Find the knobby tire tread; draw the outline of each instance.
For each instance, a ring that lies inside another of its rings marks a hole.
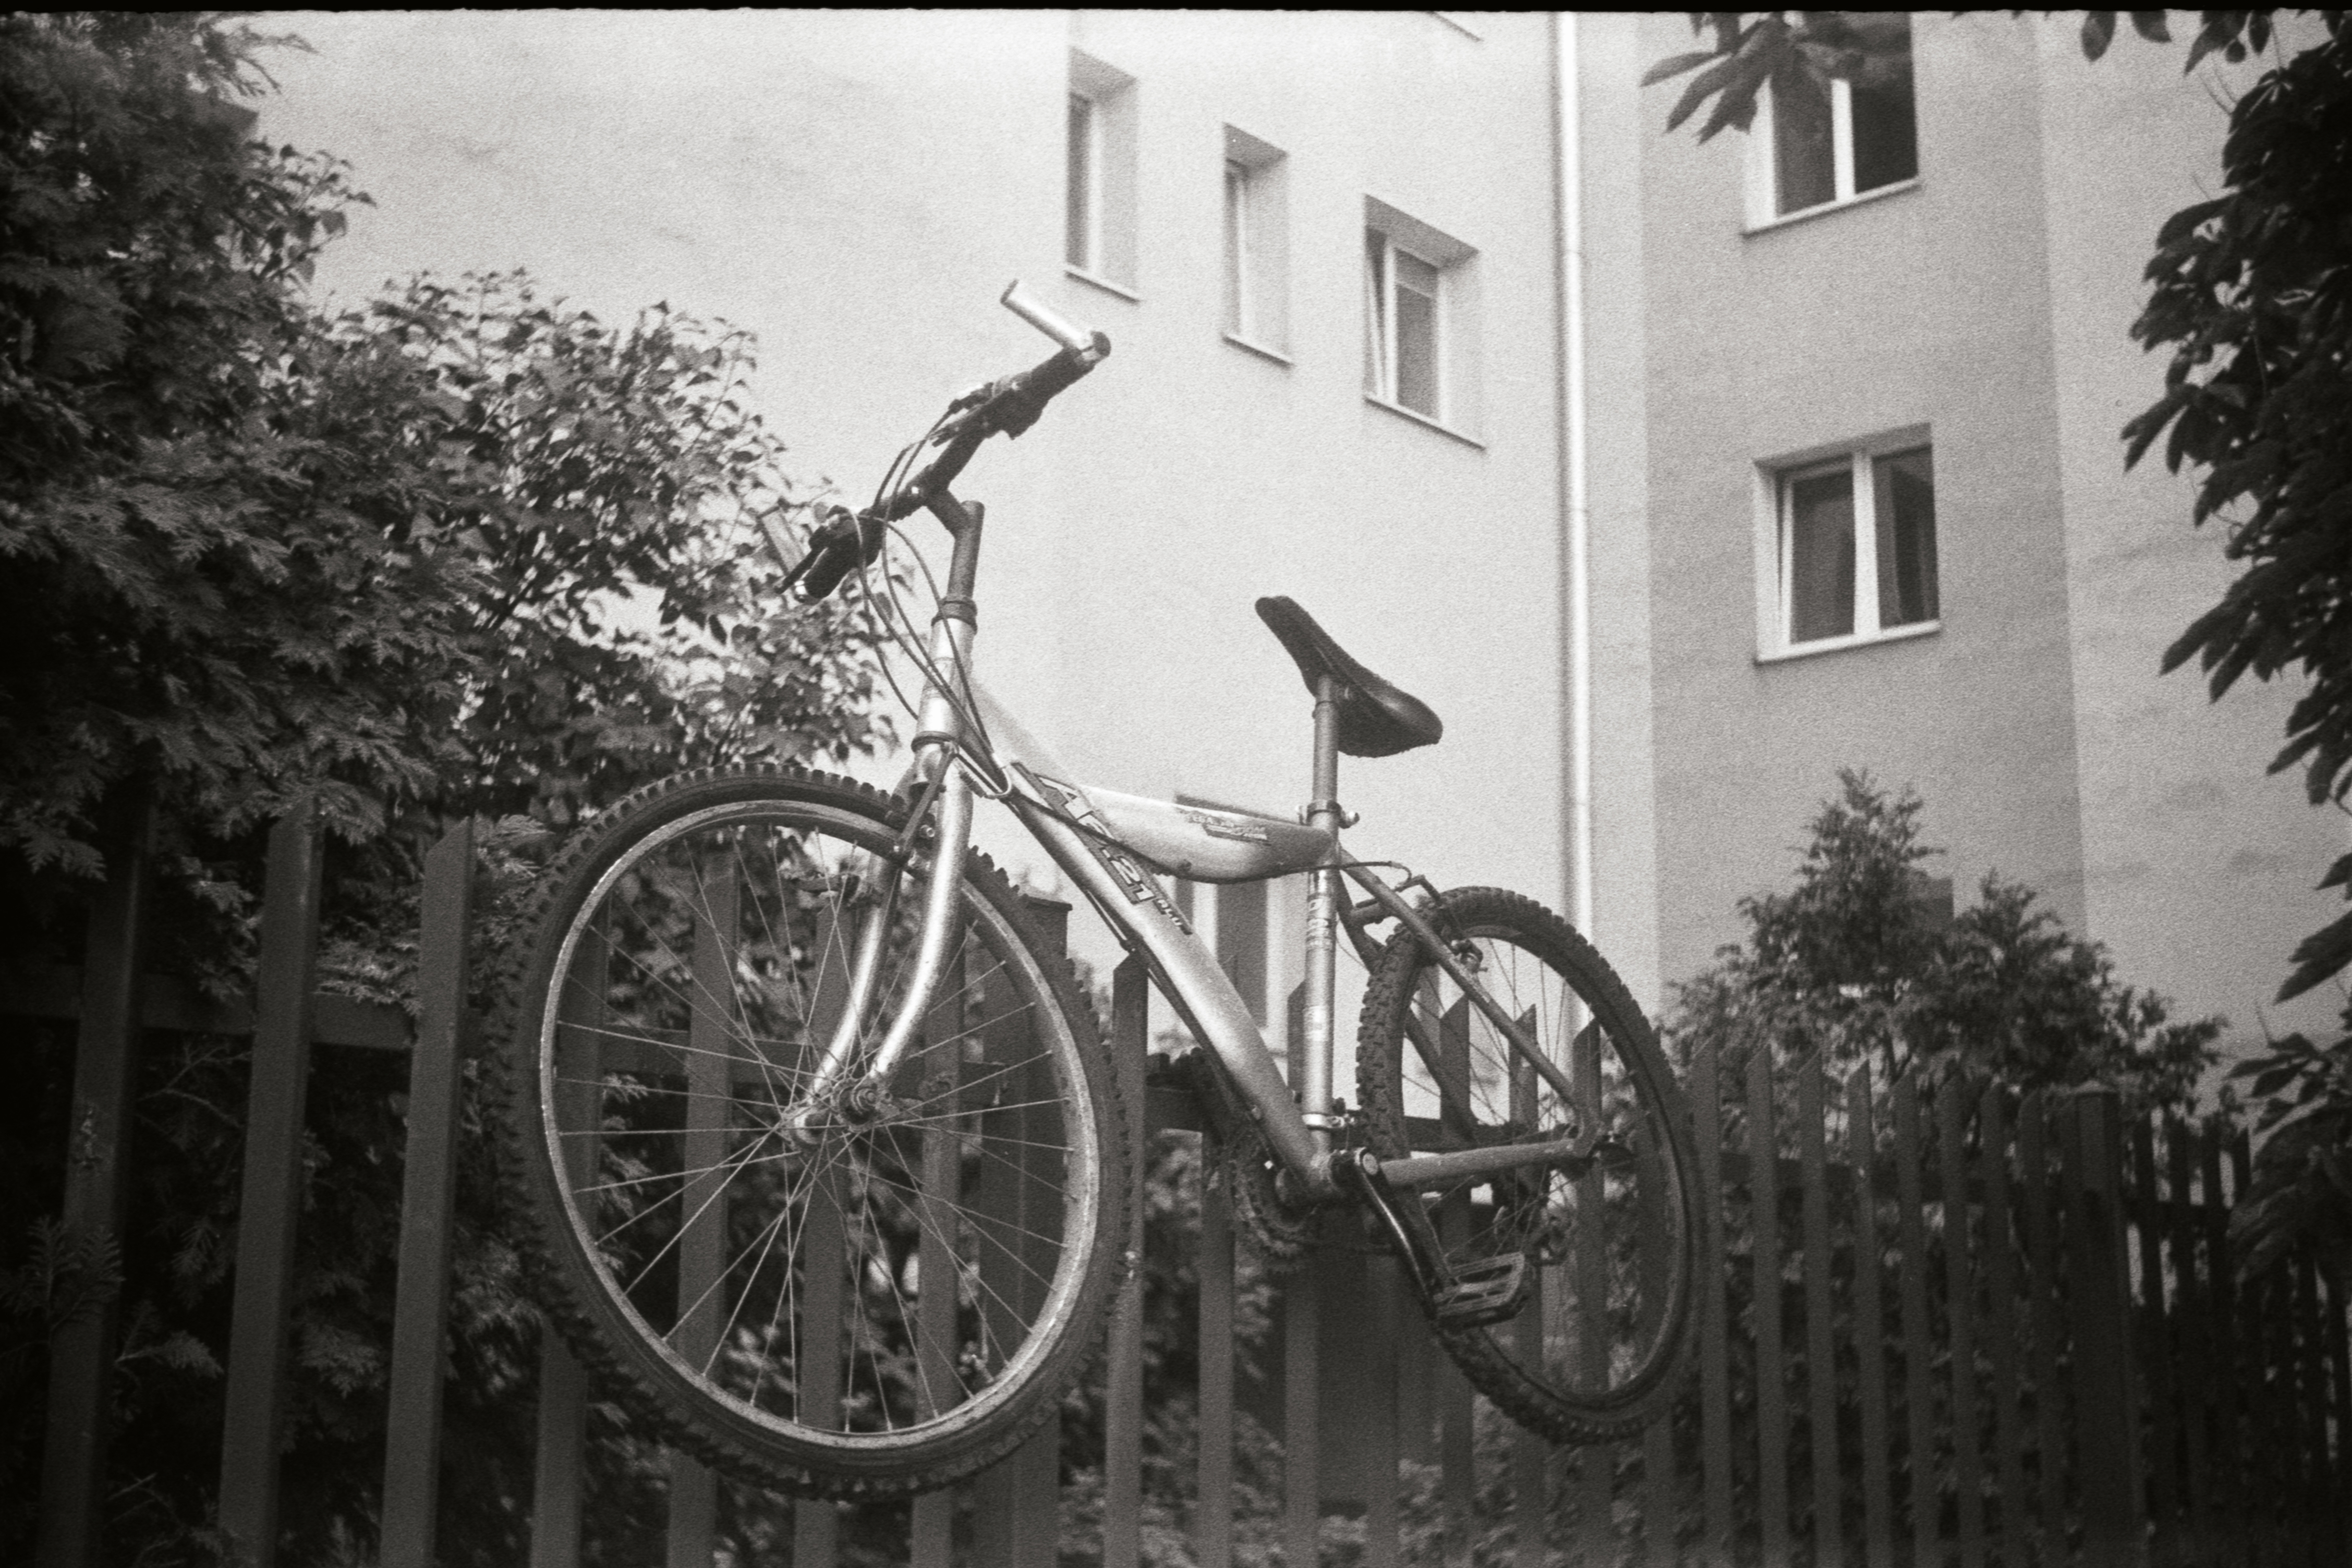
[[[1610,1406],[1570,1408],[1562,1397],[1535,1387],[1511,1359],[1496,1348],[1488,1329],[1446,1330],[1431,1322],[1431,1331],[1471,1383],[1516,1422],[1560,1444],[1614,1441],[1658,1418],[1679,1389],[1689,1336],[1696,1236],[1696,1163],[1693,1137],[1672,1071],[1637,1005],[1610,965],[1572,925],[1535,900],[1496,887],[1450,889],[1429,912],[1430,923],[1443,937],[1450,928],[1512,927],[1525,938],[1529,950],[1556,960],[1597,1014],[1632,1020],[1622,1043],[1665,1093],[1664,1120],[1685,1208],[1675,1283],[1669,1292],[1675,1316],[1654,1359],[1659,1365],[1633,1396]],[[1423,966],[1419,938],[1404,930],[1391,939],[1374,969],[1360,1016],[1357,1088],[1376,1153],[1384,1157],[1407,1152],[1394,1132],[1405,1122],[1398,1062],[1406,1047],[1398,1022],[1412,998]],[[1406,1224],[1429,1227],[1428,1219],[1416,1200],[1402,1207]]]
[[[952,1484],[1002,1459],[1035,1434],[1058,1410],[1062,1394],[1086,1375],[1103,1353],[1118,1283],[1132,1265],[1137,1243],[1128,1233],[1128,1204],[1106,1192],[1101,1223],[1067,1340],[1078,1347],[1055,1374],[979,1427],[941,1442],[947,1452],[930,1462],[850,1473],[754,1452],[718,1434],[698,1402],[646,1375],[610,1342],[595,1311],[581,1301],[594,1291],[572,1279],[561,1202],[540,1134],[536,1059],[540,1020],[525,997],[551,910],[568,923],[581,866],[615,857],[699,796],[817,804],[867,817],[894,833],[903,825],[908,801],[852,779],[802,768],[751,764],[693,769],[646,786],[583,825],[540,874],[498,965],[489,1058],[500,1199],[523,1222],[514,1228],[532,1295],[593,1380],[676,1449],[754,1485],[812,1497],[850,1500],[907,1496]],[[1045,947],[1007,878],[977,849],[968,851],[964,880],[982,885],[1036,962],[1085,1054],[1095,1058],[1095,1103],[1103,1113],[1101,1180],[1129,1170],[1135,1126],[1092,1007],[1077,985],[1075,965]]]

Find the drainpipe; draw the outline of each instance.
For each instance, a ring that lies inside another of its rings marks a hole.
[[[1567,898],[1571,924],[1590,937],[1594,914],[1591,684],[1582,225],[1580,183],[1580,108],[1577,14],[1552,14],[1556,233],[1559,405],[1563,411],[1560,486],[1564,559],[1564,612],[1568,668],[1564,721],[1569,753],[1564,831],[1569,861]]]

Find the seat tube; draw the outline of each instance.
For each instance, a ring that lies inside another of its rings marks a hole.
[[[1319,1156],[1328,1155],[1331,1142],[1336,990],[1336,948],[1341,885],[1336,864],[1341,812],[1337,795],[1339,713],[1335,680],[1326,675],[1318,684],[1314,716],[1313,791],[1307,810],[1308,824],[1332,833],[1331,862],[1311,872],[1305,935],[1305,992],[1302,1018],[1301,1081],[1293,1086]]]

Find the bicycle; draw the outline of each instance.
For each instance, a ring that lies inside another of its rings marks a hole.
[[[1087,1002],[1005,877],[969,845],[976,799],[1006,806],[1133,954],[1202,1048],[1184,1058],[1223,1147],[1244,1228],[1276,1260],[1297,1255],[1318,1210],[1351,1207],[1394,1249],[1446,1352],[1513,1418],[1557,1441],[1600,1440],[1654,1419],[1675,1390],[1691,1298],[1696,1166],[1687,1109],[1643,1013],[1587,940],[1534,901],[1488,887],[1442,892],[1394,862],[1363,862],[1341,849],[1339,757],[1384,757],[1438,740],[1438,716],[1357,662],[1289,599],[1257,603],[1315,696],[1312,800],[1297,820],[1152,800],[1067,782],[971,677],[982,510],[949,489],[986,438],[1021,434],[1109,351],[1108,340],[1063,319],[1013,285],[1001,301],[1060,345],[1046,361],[962,397],[893,465],[871,507],[829,516],[791,572],[793,591],[814,602],[879,557],[889,528],[920,509],[946,527],[953,551],[926,649],[912,770],[894,793],[800,769],[738,766],[655,784],[595,819],[548,868],[504,982],[505,1162],[529,1216],[528,1248],[549,1309],[583,1360],[676,1443],[761,1482],[820,1496],[887,1496],[940,1487],[1006,1454],[1045,1418],[1093,1354],[1121,1278],[1139,1266],[1118,1189],[1137,1134]],[[1301,1082],[1285,1082],[1249,1009],[1159,878],[1240,883],[1307,874]],[[1356,1109],[1332,1092],[1337,959],[1341,934],[1369,976],[1359,1028]]]

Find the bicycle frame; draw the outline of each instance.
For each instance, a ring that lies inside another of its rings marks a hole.
[[[1336,965],[1343,877],[1416,936],[1519,1055],[1569,1103],[1570,1081],[1465,967],[1404,894],[1339,845],[1337,694],[1327,678],[1315,709],[1314,789],[1303,826],[1271,818],[1163,805],[1158,810],[1196,826],[1204,855],[1224,841],[1223,881],[1259,880],[1302,870],[1310,875],[1305,936],[1304,1068],[1296,1087],[1285,1081],[1250,1010],[1215,957],[1152,873],[1168,852],[1148,862],[1104,815],[1087,789],[1041,771],[1046,759],[1022,755],[1020,725],[974,688],[970,675],[982,511],[941,492],[928,504],[955,540],[948,587],[932,626],[929,675],[914,742],[923,795],[906,841],[910,844],[927,809],[935,828],[917,957],[904,995],[880,1044],[861,1063],[856,1082],[842,1086],[866,1032],[884,940],[897,906],[897,870],[861,932],[852,968],[851,1000],[813,1079],[800,1118],[811,1122],[831,1094],[873,1101],[898,1065],[934,996],[949,956],[976,789],[1001,800],[1113,928],[1224,1071],[1280,1164],[1307,1195],[1328,1198],[1339,1191],[1332,1168]],[[1527,1165],[1591,1158],[1595,1135],[1383,1161],[1376,1174],[1398,1185],[1429,1185]],[[993,749],[982,750],[967,722],[963,695],[976,699]],[[1413,1036],[1425,1064],[1454,1097],[1433,1043]],[[1150,809],[1154,804],[1099,791],[1107,800]],[[1265,846],[1259,853],[1231,849],[1235,841]],[[1349,920],[1350,940],[1364,940]]]

